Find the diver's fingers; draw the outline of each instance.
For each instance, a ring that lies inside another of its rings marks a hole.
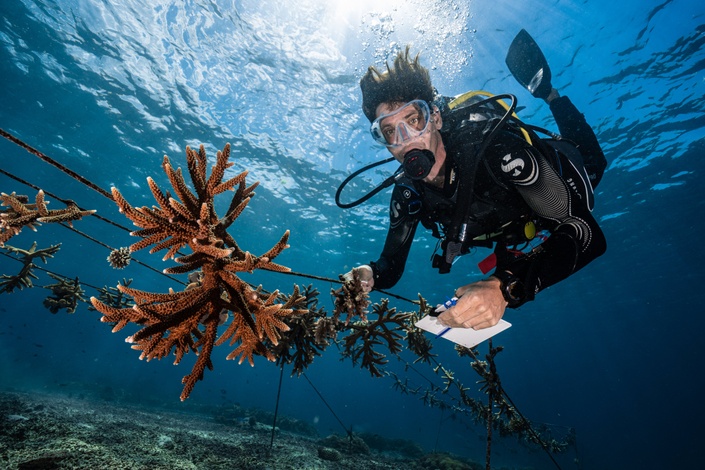
[[[450,309],[438,315],[437,320],[440,324],[447,327],[456,328],[463,328],[466,320],[462,318],[458,318]]]
[[[496,325],[498,323],[493,320],[487,320],[479,323],[473,326],[469,326],[469,328],[471,328],[475,330],[479,330],[491,327]]]
[[[459,298],[461,297],[471,288],[472,284],[467,284],[469,285],[462,286],[456,289],[455,294],[455,296]]]

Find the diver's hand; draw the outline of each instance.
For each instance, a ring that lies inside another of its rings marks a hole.
[[[480,281],[460,287],[456,291],[457,303],[438,316],[439,323],[454,328],[465,328],[482,329],[496,325],[502,317],[508,304],[501,292],[499,279],[492,277],[488,279]]]
[[[370,292],[374,286],[374,279],[373,272],[372,268],[368,265],[362,265],[355,268],[343,275],[344,281],[349,281],[353,280],[353,271],[357,271],[360,281],[361,286],[364,292]]]

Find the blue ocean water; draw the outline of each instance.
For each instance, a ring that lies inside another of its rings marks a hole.
[[[152,205],[147,175],[168,187],[160,165],[164,154],[183,167],[185,146],[203,143],[211,157],[229,141],[233,147],[236,171],[249,170],[248,181],[260,181],[256,196],[230,231],[244,250],[263,254],[289,229],[291,247],[276,260],[298,272],[330,278],[377,257],[386,235],[388,192],[345,212],[333,203],[338,184],[353,170],[384,157],[387,151],[374,146],[360,109],[359,80],[369,64],[382,65],[408,43],[421,56],[440,92],[449,96],[473,89],[517,94],[524,121],[554,129],[547,107],[518,86],[504,65],[505,52],[516,32],[525,27],[542,46],[554,71],[554,84],[574,101],[595,129],[610,164],[598,191],[595,213],[608,239],[608,253],[571,278],[545,291],[533,302],[505,316],[514,326],[494,340],[506,348],[496,359],[503,385],[523,414],[532,420],[576,429],[577,450],[562,457],[563,469],[701,468],[705,382],[701,370],[705,324],[701,292],[705,257],[698,241],[705,228],[705,186],[696,179],[705,174],[705,6],[692,0],[640,1],[450,1],[432,0],[328,2],[322,0],[262,1],[178,1],[20,0],[0,5],[0,127],[106,189],[116,186],[133,205]],[[75,314],[51,313],[41,304],[48,291],[38,288],[0,295],[0,387],[80,394],[105,391],[146,405],[188,410],[198,404],[232,402],[273,409],[280,370],[258,357],[254,368],[225,360],[228,347],[215,348],[214,365],[186,402],[180,403],[181,377],[190,372],[193,356],[174,368],[169,360],[142,363],[125,342],[126,330],[113,334],[84,303]],[[452,419],[413,396],[400,394],[389,378],[374,378],[343,360],[332,346],[305,373],[346,425],[483,460],[484,428]],[[26,229],[8,243],[23,248],[61,243],[61,250],[45,267],[93,286],[114,286],[123,278],[133,278],[136,287],[160,293],[177,284],[133,262],[124,272],[109,268],[106,248],[58,225],[45,224],[36,233]],[[0,169],[129,227],[129,223],[107,199],[3,138],[0,144]],[[409,299],[443,300],[455,287],[483,277],[475,265],[487,252],[461,258],[450,275],[440,276],[428,261],[436,242],[428,233],[418,233],[403,280],[391,292]],[[345,432],[306,380],[286,378],[279,411],[317,425],[321,435]],[[505,439],[496,444],[495,466],[554,468],[544,453]],[[331,283],[257,271],[247,280],[290,293],[294,283],[318,287],[322,307],[332,310]],[[75,223],[76,228],[113,248],[134,243],[128,233],[90,217]],[[443,360],[469,385],[478,379],[468,364],[444,344],[437,345]],[[2,174],[0,191],[34,195],[33,190]],[[395,168],[383,167],[356,187],[371,189]],[[160,270],[173,264],[143,251],[134,257]],[[392,359],[389,368],[414,382],[420,378]],[[0,274],[17,272],[19,263],[2,256]],[[399,310],[414,310],[412,305],[392,299]],[[45,276],[34,282],[38,287],[53,282]]]

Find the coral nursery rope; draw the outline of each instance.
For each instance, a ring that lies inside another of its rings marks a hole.
[[[534,438],[539,444],[550,459],[559,470],[562,470],[559,464],[555,459],[546,445],[534,429],[530,422],[520,411],[504,388],[500,384],[498,391],[508,401],[525,424],[527,428]],[[486,463],[489,469],[489,453],[491,438],[491,417],[492,401],[490,398],[490,403],[488,417],[488,434],[487,459]],[[467,350],[469,354],[475,361],[479,361],[477,354],[471,348]],[[433,357],[430,359],[435,363],[438,368],[442,365]],[[490,339],[490,349],[491,347],[491,337]]]
[[[16,137],[2,129],[0,129],[0,134],[7,139],[43,160],[44,161],[57,168],[73,178],[110,199],[113,200],[112,194],[60,163],[32,147]]]
[[[308,382],[329,410],[333,415],[349,437],[352,438],[352,426],[348,429],[337,415],[330,405],[325,399],[319,390],[318,390],[305,373],[302,373],[303,376]]]
[[[60,223],[59,225],[71,230],[80,235],[112,251],[116,249],[73,227]],[[187,283],[182,281],[167,274],[145,263],[140,261],[135,258],[131,257],[131,260],[147,268],[172,280],[185,286]]]
[[[60,222],[60,225],[112,251],[116,249],[75,228]],[[166,274],[159,270],[133,257],[131,259],[136,263],[141,265],[176,282],[186,285],[186,283]],[[2,169],[0,169],[0,173],[38,191],[38,190],[42,189],[37,186]],[[92,216],[97,218],[116,227],[129,232],[130,229],[102,216],[93,213]],[[71,202],[47,191],[43,191],[49,196],[66,204]],[[86,210],[80,207],[79,207],[80,210]]]
[[[343,284],[343,281],[330,278],[312,275],[293,271],[288,272],[281,272],[281,274],[292,275],[300,277],[305,278],[323,281],[340,284]],[[419,304],[419,300],[415,301],[392,293],[385,290],[377,289],[373,289],[385,295],[417,305]]]
[[[85,185],[99,193],[114,202],[112,194],[104,189],[55,160],[29,145],[17,137],[0,128],[0,135],[19,146],[70,176]],[[292,275],[305,278],[341,284],[342,281],[334,279],[301,273],[292,271],[284,274]],[[1,169],[0,168],[0,172],[11,178],[36,190],[41,189],[13,175]],[[409,302],[413,304],[418,304],[418,302],[383,290],[376,289],[381,293],[397,299]],[[93,214],[97,218],[129,232],[129,229],[104,217]],[[67,203],[67,201],[52,194],[45,191],[46,194],[62,202]],[[140,264],[163,274],[159,271],[145,264],[135,260]],[[104,243],[98,242],[100,244],[107,247]],[[76,231],[84,236],[86,235]]]
[[[53,275],[59,278],[66,280],[73,280],[73,278],[68,277],[59,273],[47,269],[35,264],[33,268]],[[21,263],[21,260],[9,254],[0,251],[0,254],[6,257]],[[81,281],[80,284],[82,286],[87,286],[101,292],[101,289],[88,283]]]
[[[37,191],[39,191],[41,188],[23,179],[4,170],[0,168],[0,172],[6,176]],[[94,212],[91,216],[110,224],[125,231],[130,232],[130,229],[122,225],[104,217]],[[49,191],[43,190],[46,195],[64,203],[68,205],[71,201],[64,199]],[[79,206],[79,210],[84,211],[86,209]]]
[[[280,374],[278,388],[277,396],[272,427],[271,439],[270,440],[269,452],[271,453],[273,446],[275,434],[276,426],[278,411],[280,400],[281,392],[281,388],[283,379],[284,363],[282,363],[280,367]]]

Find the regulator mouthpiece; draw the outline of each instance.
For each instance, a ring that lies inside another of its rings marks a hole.
[[[430,150],[424,149],[412,149],[405,154],[403,164],[404,173],[413,180],[423,180],[430,172],[435,162],[434,154]]]

